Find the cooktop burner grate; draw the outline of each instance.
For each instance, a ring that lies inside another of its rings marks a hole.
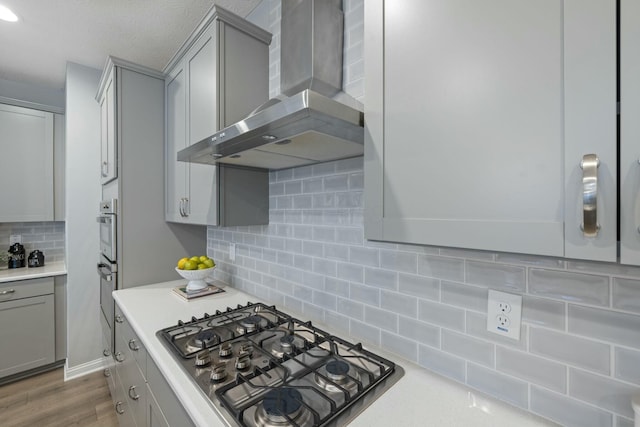
[[[367,350],[360,344],[354,344],[319,329],[310,322],[304,322],[279,311],[273,306],[248,303],[247,305],[208,315],[161,330],[157,334],[178,359],[182,367],[230,424],[245,427],[325,427],[342,425],[353,418],[403,375],[402,369],[390,361]]]

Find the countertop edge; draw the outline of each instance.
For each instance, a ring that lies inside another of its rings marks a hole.
[[[6,269],[0,270],[0,283],[4,283],[18,281],[40,278],[67,275],[67,270],[64,262],[53,262],[40,267],[25,267],[14,269]]]

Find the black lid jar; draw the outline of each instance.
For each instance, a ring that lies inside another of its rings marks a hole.
[[[9,269],[25,267],[25,251],[24,246],[19,243],[14,243],[16,244],[11,245],[8,251],[10,255],[8,262],[8,267]]]

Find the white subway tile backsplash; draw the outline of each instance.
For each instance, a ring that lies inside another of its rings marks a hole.
[[[365,306],[365,321],[369,324],[377,327],[384,330],[397,333],[398,329],[398,315],[394,313],[384,310],[376,308],[369,306]]]
[[[497,348],[496,370],[514,376],[534,384],[536,384],[561,393],[566,393],[567,386],[566,382],[567,374],[567,370],[566,366],[560,363],[553,362],[543,358],[537,357],[521,351],[515,351],[499,346]]]
[[[337,296],[324,292],[317,291],[313,291],[313,304],[318,306],[329,310],[336,311],[337,309]]]
[[[335,277],[337,274],[337,266],[336,261],[326,259],[318,258],[313,258],[313,272],[319,274],[327,276]]]
[[[413,274],[417,274],[417,254],[408,252],[380,250],[380,266],[383,268],[396,271]]]
[[[381,332],[380,329],[369,325],[369,324],[350,319],[350,335],[361,337],[362,341],[371,343],[375,345],[380,345],[380,336]]]
[[[359,301],[372,306],[378,307],[380,304],[380,291],[379,289],[353,283],[350,283],[350,298],[356,301]]]
[[[532,385],[531,389],[530,406],[531,411],[559,423],[563,426],[572,427],[584,427],[588,426],[607,427],[613,427],[612,414],[566,396],[566,395],[552,392]]]
[[[539,298],[525,295],[523,296],[522,315],[522,320],[528,323],[555,329],[564,330],[566,325],[566,303],[543,298]]]
[[[464,332],[465,316],[464,310],[424,300],[420,300],[418,303],[418,319],[426,322],[447,328]]]
[[[418,256],[418,273],[421,275],[436,278],[455,281],[464,281],[464,260],[437,256],[420,255],[422,256]]]
[[[569,374],[569,395],[581,400],[611,411],[619,415],[629,418],[633,418],[634,413],[630,404],[633,395],[638,392],[638,387],[633,386],[602,376],[593,374],[570,367]]]
[[[474,364],[469,363],[467,367],[467,383],[471,386],[475,388],[521,408],[528,408],[528,386],[526,382],[514,378]]]
[[[493,368],[495,364],[495,346],[491,343],[470,337],[466,335],[443,329],[441,337],[441,349],[447,352],[471,361]]]
[[[484,288],[445,281],[441,281],[441,302],[481,312],[487,312],[487,304],[488,290]]]
[[[417,320],[406,318],[401,315],[399,318],[399,331],[400,335],[427,345],[434,347],[440,347],[440,328]]]
[[[324,179],[324,187],[325,191],[344,191],[348,190],[348,174],[340,174],[342,175],[326,176]],[[336,194],[339,195],[340,193]]]
[[[418,344],[414,341],[401,337],[394,333],[390,333],[383,330],[381,333],[381,344],[392,352],[397,354],[413,362],[417,362]]]
[[[505,264],[488,263],[486,262],[466,261],[466,279],[467,283],[482,285],[492,289],[521,292],[525,292],[525,269],[522,267]]]
[[[535,354],[545,356],[549,358],[603,374],[609,374],[610,370],[610,346],[605,344],[549,330],[538,328],[530,328],[530,351]]]
[[[615,308],[640,313],[640,280],[636,280],[617,278],[613,278],[612,305]]]
[[[323,191],[324,190],[322,178],[314,178],[312,179],[307,179],[303,180],[303,192],[306,193],[318,193]]]
[[[529,274],[529,292],[535,295],[561,299],[572,302],[577,302],[594,305],[609,306],[609,277],[562,271],[537,269],[530,269]]]
[[[346,263],[337,262],[337,277],[344,280],[352,282],[362,283],[364,276],[364,267]]]
[[[345,245],[333,244],[324,244],[324,256],[329,259],[344,261],[348,261],[349,257],[349,247]]]
[[[640,352],[623,348],[615,348],[614,358],[615,360],[615,371],[614,373],[615,377],[622,380],[640,385]]]
[[[350,262],[356,264],[374,267],[378,267],[380,263],[379,260],[379,249],[359,247],[354,246],[350,248]]]
[[[640,316],[616,312],[607,310],[569,304],[569,318],[568,331],[581,335],[636,348],[640,348]]]
[[[324,287],[325,291],[331,294],[347,298],[349,295],[349,282],[342,280],[330,277],[325,277],[324,282]]]
[[[355,301],[351,299],[337,298],[337,312],[346,316],[350,318],[360,320],[364,320],[364,304]]]
[[[466,381],[466,364],[464,360],[446,353],[434,348],[422,345],[419,345],[418,352],[418,364],[426,368],[442,375],[463,383]]]
[[[398,286],[398,275],[396,272],[367,267],[365,267],[364,272],[365,273],[364,282],[365,284],[370,286],[388,290],[397,290]]]
[[[398,280],[399,285],[398,288],[400,293],[433,300],[439,300],[440,296],[440,281],[436,279],[421,276],[399,273]]]
[[[415,318],[417,317],[417,299],[394,292],[383,290],[381,292],[381,300],[380,305],[383,309],[397,313],[400,313],[405,316]]]

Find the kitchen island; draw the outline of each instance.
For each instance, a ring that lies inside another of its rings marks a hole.
[[[555,425],[551,422],[491,398],[426,370],[397,356],[372,346],[364,346],[370,350],[392,360],[404,369],[404,376],[348,425],[355,427],[376,426],[394,426],[415,427],[428,425],[447,426],[517,426],[521,427]],[[192,420],[195,425],[213,427],[226,425],[198,387],[185,373],[177,361],[155,334],[159,330],[175,324],[180,320],[185,321],[197,316],[252,302],[261,302],[256,298],[220,283],[214,283],[224,288],[226,292],[186,301],[173,293],[172,288],[184,284],[183,280],[169,282],[115,291],[113,295],[118,306],[127,319],[151,358]],[[336,334],[357,343],[357,337],[349,337],[341,331]],[[315,325],[330,332],[336,332],[319,323]],[[289,314],[304,319],[300,314],[284,309]]]

